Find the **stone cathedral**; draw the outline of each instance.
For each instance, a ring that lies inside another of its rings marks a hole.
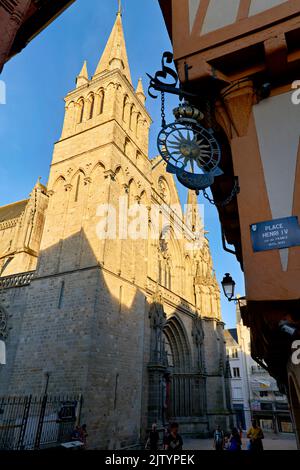
[[[141,440],[153,422],[164,425],[170,420],[178,420],[182,434],[208,435],[217,423],[225,428],[231,422],[231,406],[228,369],[220,308],[220,292],[213,269],[208,240],[204,235],[200,246],[196,236],[203,228],[195,193],[189,192],[187,211],[182,211],[173,177],[165,171],[165,165],[148,158],[148,143],[151,120],[145,106],[146,99],[141,79],[133,89],[123,32],[122,15],[118,13],[113,29],[94,75],[89,78],[86,62],[76,80],[76,88],[65,97],[65,116],[61,137],[55,145],[47,188],[38,180],[28,199],[0,207],[0,268],[1,304],[0,339],[3,363],[0,367],[0,396],[16,396],[71,393],[82,394],[81,422],[87,423],[90,448],[113,449],[134,445]],[[99,237],[99,207],[119,208],[121,200],[128,209],[133,205],[145,208],[149,235],[153,226],[160,227],[158,236],[126,237],[118,214],[116,218],[115,236]],[[161,217],[166,216],[167,224],[157,223],[153,206]]]

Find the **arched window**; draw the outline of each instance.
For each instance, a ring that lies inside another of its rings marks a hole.
[[[182,323],[173,315],[167,322],[164,328],[163,332],[167,339],[170,345],[170,348],[172,352],[174,368],[174,373],[183,372],[188,372],[191,366],[191,359],[189,343],[186,335],[186,331]]]
[[[105,94],[103,88],[101,91],[100,89],[99,96],[99,114],[102,114],[104,110],[104,104]]]
[[[134,109],[134,105],[131,105],[130,112],[129,127],[132,131],[133,127],[132,127],[133,125],[133,119]]]
[[[166,356],[167,362],[167,366],[172,369],[174,369],[175,363],[174,355],[172,349],[170,342],[167,336],[164,333],[163,337],[164,349]]]
[[[132,178],[128,184],[128,207],[130,207],[134,205],[136,201],[135,199],[136,195],[136,189],[135,184],[133,179]]]
[[[122,116],[122,120],[125,121],[125,117],[126,107],[128,99],[128,96],[126,95],[124,96],[123,105]]]
[[[84,100],[83,98],[79,100],[78,105],[79,103],[78,118],[78,124],[83,122],[84,114]]]
[[[138,150],[136,153],[136,164],[139,165],[137,164],[141,163],[141,158],[142,156],[140,152]]]
[[[91,94],[89,98],[89,106],[88,119],[92,119],[94,110],[94,100],[95,102],[94,94]]]
[[[160,196],[161,196],[165,203],[169,204],[170,202],[170,191],[169,186],[166,180],[163,176],[160,176],[159,180],[158,181],[158,187]]]
[[[125,155],[129,156],[130,150],[130,142],[128,138],[125,139],[124,151]]]
[[[76,186],[75,195],[75,202],[78,202],[79,192],[81,179],[81,175],[79,174],[77,178]]]
[[[140,113],[137,114],[136,125],[136,136],[139,137],[139,130],[141,115]]]

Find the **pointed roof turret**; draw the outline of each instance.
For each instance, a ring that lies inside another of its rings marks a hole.
[[[47,191],[46,190],[46,186],[44,186],[41,182],[41,178],[43,177],[39,176],[35,185],[30,195],[31,196],[32,196],[35,190],[39,190],[43,192]]]
[[[80,88],[79,87],[87,84],[89,80],[87,67],[87,63],[85,60],[82,68],[76,80],[76,88]]]
[[[146,99],[146,95],[145,95],[143,87],[142,78],[139,78],[138,83],[136,90],[136,94],[140,101],[144,104],[145,104]]]
[[[132,84],[130,71],[127,54],[122,21],[122,16],[121,7],[119,6],[117,17],[106,46],[102,56],[98,65],[94,76],[98,76],[97,75],[107,71],[118,69],[125,75],[130,84]]]

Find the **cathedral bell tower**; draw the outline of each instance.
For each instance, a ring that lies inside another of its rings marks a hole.
[[[148,138],[150,122],[150,118],[145,108],[145,96],[141,80],[139,80],[136,91],[133,88],[123,29],[121,12],[119,10],[115,23],[104,51],[93,76],[90,80],[86,61],[76,80],[76,89],[69,93],[65,99],[66,110],[62,134],[60,142],[113,120],[122,132],[117,132],[117,143],[121,149],[125,148],[127,140],[135,148],[131,151],[138,150],[147,155],[148,151]]]
[[[151,119],[145,107],[145,95],[141,79],[138,82],[136,90],[133,88],[123,29],[120,7],[114,25],[104,51],[93,75],[90,79],[86,60],[76,80],[76,88],[65,97],[65,116],[61,137],[55,145],[48,185],[48,192],[50,199],[43,239],[41,245],[41,257],[39,265],[39,274],[61,272],[65,269],[72,269],[92,264],[96,261],[103,263],[105,246],[96,239],[97,211],[99,204],[117,204],[118,194],[117,184],[111,191],[110,187],[116,180],[116,173],[120,168],[128,174],[141,162],[144,167],[137,170],[143,178],[149,164],[148,155],[149,130]],[[84,233],[94,259],[85,259],[79,254],[83,244],[79,239],[79,232]],[[126,176],[118,179],[119,186],[126,189]],[[66,239],[72,247],[65,251]],[[51,254],[45,263],[46,252]]]

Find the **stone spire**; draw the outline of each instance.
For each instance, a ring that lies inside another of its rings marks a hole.
[[[185,221],[188,227],[194,232],[198,234],[202,231],[203,233],[203,225],[199,211],[198,204],[197,196],[195,192],[195,191],[189,189],[188,191],[187,206],[185,217]]]
[[[119,69],[127,79],[131,85],[132,84],[130,71],[127,54],[122,22],[122,18],[121,7],[119,3],[119,8],[116,20],[108,41],[102,56],[98,65],[94,77],[104,72]]]
[[[136,90],[136,94],[139,100],[144,104],[145,104],[146,98],[143,87],[142,78],[140,78],[138,82],[138,84]]]
[[[76,80],[76,88],[78,88],[82,86],[87,84],[89,80],[87,67],[87,63],[85,60],[82,68]]]

